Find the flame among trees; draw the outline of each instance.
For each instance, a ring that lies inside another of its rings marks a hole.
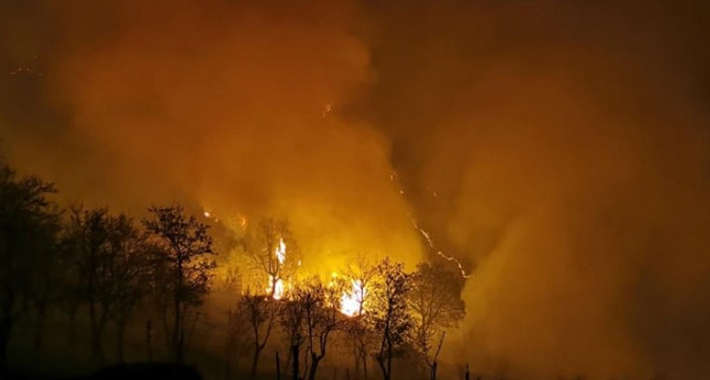
[[[36,346],[41,346],[42,321],[48,310],[57,310],[73,327],[76,314],[85,311],[89,321],[89,334],[94,363],[101,366],[109,361],[103,340],[109,325],[116,334],[115,361],[124,362],[124,334],[129,324],[148,319],[146,331],[146,350],[152,358],[152,321],[158,321],[166,352],[177,362],[184,362],[194,331],[204,315],[204,304],[212,289],[216,266],[214,245],[208,225],[189,215],[181,206],[151,207],[146,218],[138,222],[127,214],[111,213],[108,209],[73,206],[63,211],[51,201],[55,187],[34,177],[20,177],[7,165],[0,172],[0,326],[0,371],[7,368],[7,348],[17,321],[31,319],[37,324]],[[252,379],[257,376],[264,350],[269,346],[286,346],[286,370],[296,379],[314,380],[324,359],[333,353],[336,342],[342,342],[352,354],[355,379],[367,378],[368,364],[371,358],[380,369],[385,380],[392,378],[394,360],[405,357],[416,358],[435,378],[438,347],[446,330],[454,327],[464,316],[464,305],[460,297],[463,280],[440,265],[421,264],[414,273],[407,273],[403,265],[386,259],[374,265],[356,259],[339,272],[324,278],[301,272],[301,261],[305,259],[287,221],[267,218],[257,223],[244,224],[234,246],[242,252],[243,269],[228,272],[243,286],[233,294],[235,305],[229,313],[225,332],[227,361],[251,356],[249,371]],[[69,328],[68,339],[74,339]]]
[[[278,326],[288,350],[288,359],[294,379],[315,379],[319,365],[328,352],[335,335],[344,338],[352,348],[356,378],[362,373],[366,378],[368,358],[373,358],[378,365],[385,380],[392,379],[393,360],[404,357],[407,352],[412,352],[428,370],[429,378],[435,378],[439,350],[432,352],[436,338],[440,349],[445,329],[454,328],[464,315],[465,306],[460,297],[464,280],[441,265],[421,264],[415,273],[406,273],[403,263],[394,263],[387,258],[373,266],[362,260],[356,260],[341,274],[335,272],[327,282],[316,275],[299,280],[296,275],[301,262],[295,255],[291,257],[285,238],[295,245],[287,222],[266,219],[260,222],[257,230],[244,238],[252,269],[269,279],[264,295],[255,295],[249,292],[241,297],[237,306],[231,315],[242,315],[232,321],[247,321],[251,324],[253,349],[251,377],[256,376],[260,355],[272,335],[273,327]],[[278,282],[285,285],[283,292],[276,286]]]

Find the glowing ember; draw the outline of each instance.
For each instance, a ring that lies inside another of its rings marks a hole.
[[[242,215],[239,215],[239,223],[242,230],[245,231],[247,226],[247,220],[246,216]]]
[[[456,264],[463,278],[468,278],[472,275],[466,272],[464,268],[462,263],[454,257],[446,254],[442,251],[436,248],[434,244],[433,240],[430,236],[430,234],[418,225],[413,217],[410,212],[410,218],[413,225],[422,235],[426,240],[430,248],[434,250],[436,254],[448,261],[453,262]]]
[[[352,280],[352,288],[350,291],[343,294],[340,301],[341,301],[340,309],[341,313],[345,315],[350,317],[362,314],[365,311],[362,309],[362,305],[366,291],[362,285],[362,282],[359,280]]]
[[[323,109],[322,113],[322,117],[326,117],[327,115],[331,113],[333,107],[333,103],[331,102],[327,103],[326,103]]]
[[[448,261],[456,264],[463,278],[468,278],[472,275],[466,272],[461,262],[453,256],[445,253],[441,250],[436,247],[433,240],[428,232],[419,226],[411,212],[407,212],[411,222],[415,229],[417,229],[426,240],[430,248],[439,256]],[[390,175],[390,180],[398,185],[398,181],[399,177],[397,172],[393,171]],[[400,186],[399,191],[400,195],[405,195],[404,191]],[[433,196],[438,198],[438,194],[434,191],[432,191]]]

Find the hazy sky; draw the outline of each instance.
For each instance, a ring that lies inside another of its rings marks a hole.
[[[664,372],[672,379],[698,379],[710,374],[710,81],[708,6],[698,2],[417,1],[57,0],[0,0],[0,134],[5,155],[17,166],[57,182],[65,197],[135,211],[155,202],[181,201],[221,216],[275,214],[289,217],[312,266],[337,266],[346,255],[365,253],[377,258],[389,254],[411,264],[431,255],[410,217],[430,231],[437,244],[461,259],[474,276],[466,285],[467,319],[446,354],[450,361],[470,361],[486,371],[506,369],[518,377],[545,378],[586,374],[592,378],[645,378]]]

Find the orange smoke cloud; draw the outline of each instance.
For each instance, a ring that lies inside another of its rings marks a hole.
[[[341,106],[369,82],[371,74],[367,47],[348,30],[354,21],[352,8],[344,3],[321,4],[295,3],[283,8],[275,5],[214,2],[200,3],[183,2],[166,8],[164,3],[126,5],[116,16],[120,21],[118,31],[103,43],[71,52],[61,63],[57,98],[71,107],[78,132],[121,158],[130,183],[135,177],[133,171],[145,174],[146,185],[133,190],[141,193],[147,186],[164,189],[176,188],[218,215],[229,216],[238,213],[272,213],[288,217],[310,258],[304,264],[342,260],[338,257],[358,251],[415,261],[421,256],[418,238],[407,219],[408,205],[390,181],[389,144],[374,127],[343,118]],[[147,195],[165,197],[148,189],[146,194],[133,194],[139,199],[150,199]]]

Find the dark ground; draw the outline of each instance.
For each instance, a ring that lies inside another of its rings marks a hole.
[[[185,365],[177,365],[170,363],[132,363],[130,364],[118,365],[105,368],[91,375],[79,377],[51,377],[27,373],[20,373],[16,372],[9,375],[8,380],[110,380],[198,380],[203,379],[193,367]]]

